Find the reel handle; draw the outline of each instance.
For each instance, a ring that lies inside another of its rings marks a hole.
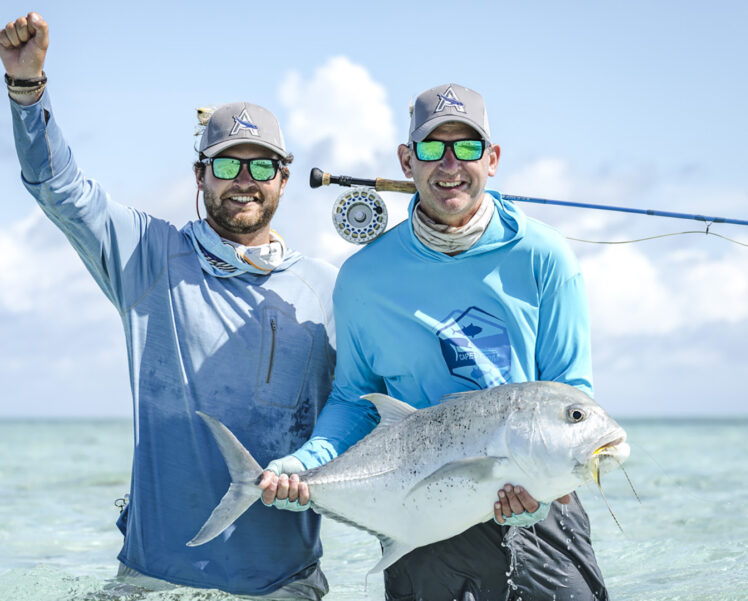
[[[330,185],[330,174],[324,172],[318,168],[311,168],[309,180],[309,184],[311,188],[317,188],[324,185]]]

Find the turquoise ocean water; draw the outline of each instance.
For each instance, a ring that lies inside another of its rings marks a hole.
[[[629,434],[633,454],[625,466],[642,502],[637,501],[620,470],[603,479],[603,490],[624,532],[620,532],[595,487],[579,491],[592,522],[594,546],[613,601],[748,601],[748,419],[725,420],[620,420]],[[130,420],[0,420],[0,601],[136,601],[230,601],[232,597],[223,593],[184,588],[163,592],[112,592],[110,588],[122,539],[114,525],[118,512],[113,502],[128,490],[132,438]],[[347,601],[384,598],[381,576],[371,577],[365,589],[364,574],[379,558],[379,544],[372,536],[327,520],[323,525],[324,569],[331,584],[328,601]]]

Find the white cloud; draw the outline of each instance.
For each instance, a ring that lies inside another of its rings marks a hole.
[[[508,175],[505,179],[505,189],[512,194],[557,199],[569,198],[574,184],[570,175],[568,163],[562,159],[554,158],[541,158],[525,165],[518,171]]]
[[[555,157],[543,157],[525,164],[517,171],[506,176],[506,190],[514,194],[588,203],[629,204],[630,200],[637,198],[655,185],[656,181],[650,169],[645,167],[627,172],[620,172],[609,170],[603,170],[593,174],[577,174],[568,160]]]
[[[197,220],[198,216],[195,208],[197,190],[194,176],[191,172],[176,181],[164,182],[159,190],[148,199],[149,204],[145,205],[142,201],[134,206],[155,216],[169,221],[179,227],[191,220]],[[205,212],[202,202],[202,195],[200,195],[200,208],[201,216],[205,218]]]
[[[280,99],[288,112],[283,127],[296,144],[307,150],[326,142],[330,142],[329,153],[331,168],[344,169],[363,164],[370,167],[376,166],[378,154],[394,154],[396,145],[395,129],[385,87],[372,79],[367,69],[350,61],[347,57],[337,56],[330,59],[316,70],[307,81],[296,71],[288,73],[283,81],[279,93]]]
[[[35,207],[28,216],[0,231],[0,312],[12,315],[33,312],[57,311],[60,305],[71,305],[89,316],[101,314],[94,307],[100,303],[90,303],[93,294],[97,289],[84,269],[79,259],[62,234],[49,222],[40,209]],[[61,321],[67,319],[67,313],[60,316]]]
[[[664,284],[657,269],[645,255],[629,246],[607,248],[581,261],[589,296],[592,323],[596,331],[605,336],[631,336],[643,334],[652,335],[667,334],[679,326],[682,321],[678,306],[672,303],[673,295]]]
[[[23,415],[129,415],[130,411],[127,359],[121,325],[116,310],[98,287],[65,237],[27,196],[24,200],[32,208],[25,217],[0,229],[0,329],[3,333],[0,349],[0,379],[3,383],[1,413]],[[132,204],[140,209],[179,225],[194,217],[195,180],[185,177],[171,184],[167,183]]]
[[[737,323],[748,319],[748,248],[736,248],[718,258],[709,257],[705,251],[683,251],[671,254],[669,258],[674,274],[677,274],[676,288],[690,291],[689,297],[680,299],[686,323],[703,323],[716,322]]]
[[[398,177],[399,167],[396,158],[396,140],[393,116],[384,86],[376,81],[363,66],[355,64],[345,57],[339,56],[328,60],[307,78],[296,72],[290,72],[285,76],[278,95],[288,112],[282,122],[291,149],[300,148],[292,167],[292,176],[274,222],[275,227],[292,247],[307,255],[318,257],[338,265],[360,248],[345,241],[336,234],[331,221],[331,211],[337,197],[349,189],[334,186],[311,190],[307,183],[309,169],[313,166],[335,173],[370,179],[377,177]],[[389,228],[403,220],[409,196],[385,193],[383,197],[389,213]]]
[[[21,242],[29,228],[40,221],[41,211],[38,211],[38,215],[34,214],[20,222],[13,224],[7,229],[0,232],[0,308],[10,313],[24,312],[32,309],[33,297],[31,287],[32,282],[28,276],[28,271],[26,265],[27,255],[30,251],[29,247],[24,248]]]
[[[594,329],[604,337],[644,336],[661,336],[711,323],[737,323],[748,319],[748,250],[713,237],[680,236],[633,244],[609,246],[575,244],[586,279]],[[649,169],[643,168],[641,172],[577,175],[565,160],[546,158],[529,163],[507,178],[506,190],[522,189],[527,195],[600,204],[641,208],[636,199],[664,195],[667,200],[669,210],[685,212],[682,207],[693,204],[696,199],[715,199],[715,192],[677,185],[672,181],[653,178]],[[664,233],[703,229],[702,223],[575,208],[528,205],[521,206],[525,211],[555,225],[565,236],[601,241],[631,240]],[[721,191],[719,206],[732,207],[739,194],[733,191]],[[737,238],[746,234],[741,231],[733,235]]]
[[[748,248],[711,236],[693,234],[668,237],[626,245],[572,244],[584,272],[589,297],[592,327],[595,389],[597,398],[615,415],[716,415],[745,414],[745,406],[735,400],[746,398],[740,375],[746,366],[742,343],[748,333]],[[530,162],[506,178],[505,190],[510,193],[589,203],[738,217],[747,200],[743,192],[725,189],[707,189],[676,178],[654,177],[650,168],[625,173],[603,172],[578,174],[567,161],[552,158]],[[588,240],[609,241],[630,240],[683,231],[704,231],[704,224],[697,222],[583,209],[521,203],[523,211],[558,228],[564,235]],[[748,229],[739,226],[713,225],[711,231],[748,243]]]
[[[110,312],[109,302],[98,288],[65,237],[33,202],[28,202],[31,209],[27,216],[0,230],[0,313],[17,314],[36,311],[57,313],[59,319],[67,319],[69,315],[74,315],[77,321],[82,315],[90,319],[98,319],[102,313],[101,306]],[[191,178],[185,178],[171,185],[167,184],[144,201],[149,205],[133,203],[137,207],[159,217],[167,219],[180,226],[188,219],[195,219],[194,199],[195,185]],[[74,306],[76,311],[59,311],[59,306]]]
[[[727,242],[719,242],[724,245],[718,256],[712,256],[704,249],[673,249],[630,245],[607,247],[600,251],[587,254],[580,260],[587,284],[593,322],[596,329],[605,336],[658,336],[693,330],[711,324],[720,325],[748,322],[748,249],[730,247]],[[681,244],[687,245],[691,238],[680,237]],[[702,237],[695,240],[702,243]]]

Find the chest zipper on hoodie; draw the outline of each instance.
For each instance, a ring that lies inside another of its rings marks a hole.
[[[272,318],[270,322],[271,330],[271,344],[269,364],[267,373],[266,382],[269,384],[271,380],[271,375],[273,366],[276,343],[277,326],[274,318]]]

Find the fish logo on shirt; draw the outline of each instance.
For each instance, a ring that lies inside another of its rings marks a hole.
[[[443,356],[451,374],[481,388],[496,386],[507,383],[510,377],[511,361],[511,346],[507,328],[502,320],[474,306],[464,310],[455,310],[444,320],[437,332]]]

